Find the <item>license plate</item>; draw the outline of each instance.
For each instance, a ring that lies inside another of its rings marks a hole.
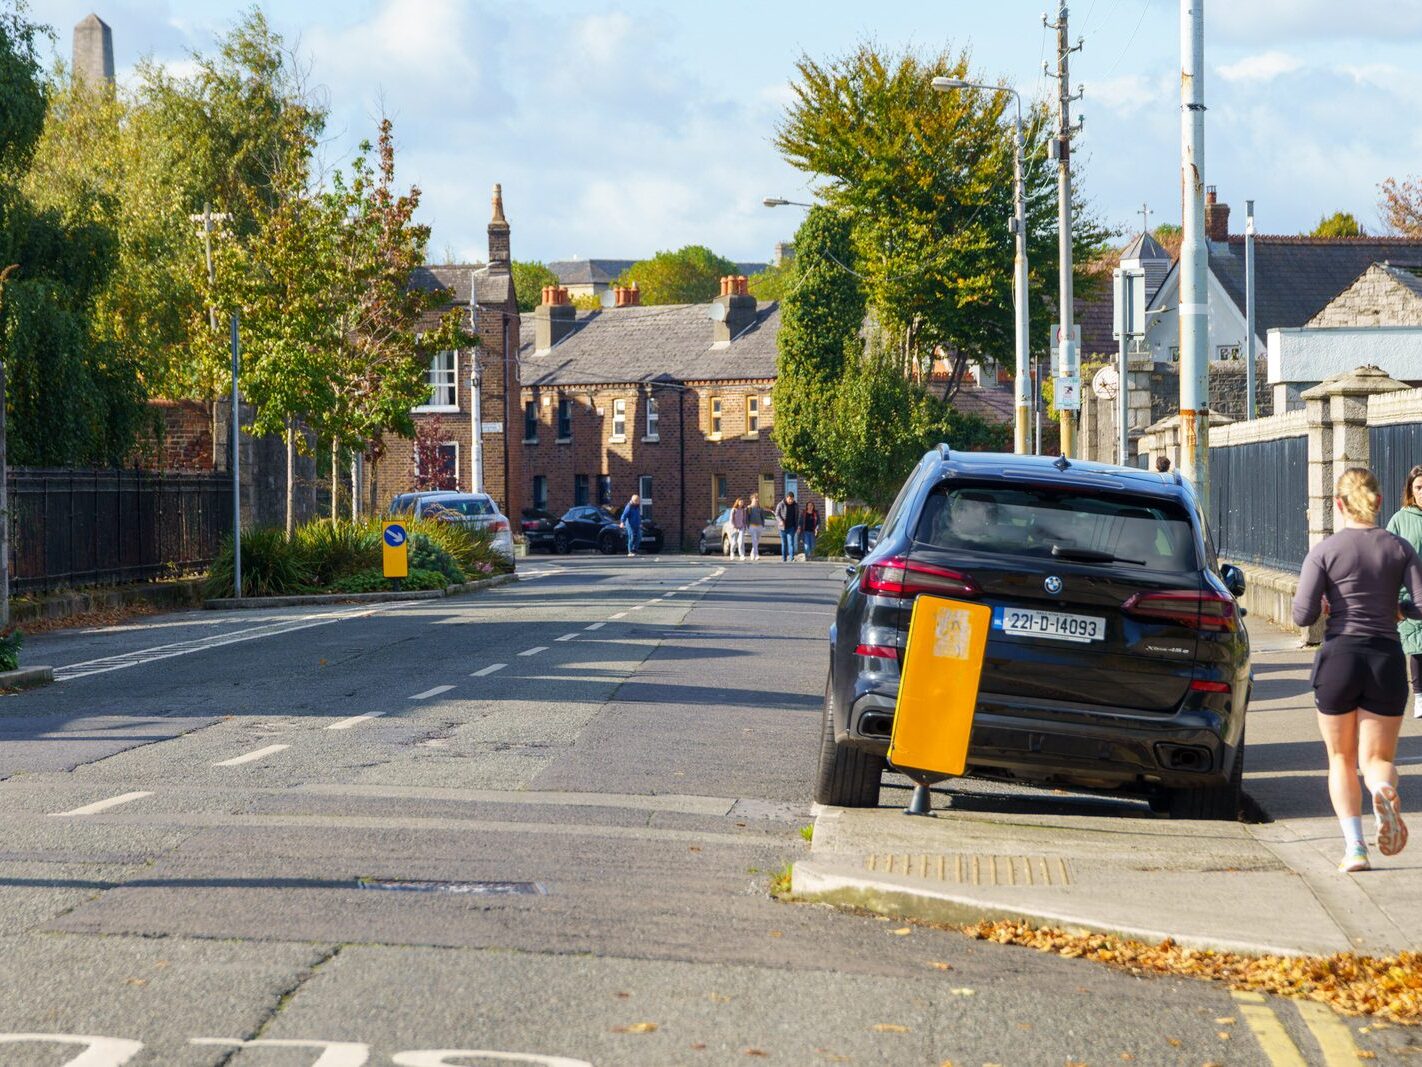
[[[1082,643],[1088,643],[1105,639],[1105,620],[1101,618],[1038,610],[999,607],[994,609],[992,629],[1009,636],[1034,637]]]

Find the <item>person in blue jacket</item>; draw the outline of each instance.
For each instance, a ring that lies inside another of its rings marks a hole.
[[[641,524],[642,518],[640,496],[633,493],[621,514],[620,525],[625,532],[629,557],[634,556],[641,541]]]

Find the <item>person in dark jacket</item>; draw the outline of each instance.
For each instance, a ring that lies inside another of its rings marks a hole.
[[[776,505],[775,514],[781,539],[782,555],[782,562],[792,562],[796,553],[796,545],[799,537],[800,511],[793,492],[787,492],[784,499]]]
[[[813,553],[816,539],[820,524],[820,518],[815,502],[811,500],[806,502],[802,512],[800,524],[800,548],[803,554],[805,561],[809,561]]]
[[[1422,555],[1422,465],[1417,465],[1409,471],[1403,490],[1403,506],[1392,516],[1386,527],[1388,531],[1404,539]],[[1413,716],[1422,719],[1422,622],[1404,618],[1397,623],[1403,650],[1407,657],[1414,698]]]
[[[631,557],[635,556],[637,547],[641,544],[641,532],[642,512],[639,494],[633,494],[621,513],[620,524],[626,534],[627,548],[627,555]]]
[[[1335,488],[1336,532],[1313,547],[1303,563],[1291,614],[1296,625],[1309,627],[1323,614],[1327,615],[1325,638],[1315,660],[1311,678],[1319,727],[1329,755],[1329,794],[1345,838],[1345,855],[1338,869],[1344,872],[1368,870],[1370,862],[1362,831],[1359,769],[1372,798],[1379,851],[1386,857],[1401,852],[1409,835],[1401,815],[1395,759],[1399,732],[1408,697],[1407,667],[1397,628],[1398,615],[1422,620],[1422,562],[1409,542],[1376,526],[1382,498],[1375,475],[1365,468],[1349,468],[1340,477]],[[1411,598],[1399,604],[1400,588],[1405,588]]]

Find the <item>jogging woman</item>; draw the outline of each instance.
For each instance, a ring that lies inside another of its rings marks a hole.
[[[1422,464],[1409,470],[1403,490],[1403,506],[1388,521],[1387,530],[1409,542],[1415,550],[1422,554],[1422,502]],[[1407,658],[1414,699],[1413,716],[1422,719],[1422,623],[1405,618],[1397,623],[1402,646]]]
[[[1337,480],[1334,502],[1340,524],[1338,531],[1313,547],[1304,561],[1292,611],[1294,624],[1306,627],[1327,614],[1325,639],[1315,659],[1312,676],[1318,724],[1329,755],[1329,794],[1346,842],[1340,872],[1366,871],[1371,866],[1362,830],[1359,770],[1372,798],[1378,849],[1386,857],[1402,852],[1408,837],[1397,792],[1396,746],[1408,695],[1406,663],[1397,631],[1398,612],[1422,620],[1422,563],[1412,545],[1376,525],[1382,498],[1375,475],[1365,468],[1350,468]],[[1399,606],[1398,591],[1405,587],[1411,599]]]

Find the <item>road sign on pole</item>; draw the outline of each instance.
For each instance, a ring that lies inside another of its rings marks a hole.
[[[392,579],[403,579],[408,577],[408,531],[401,520],[386,520],[383,525],[383,535],[382,550],[384,578]]]

